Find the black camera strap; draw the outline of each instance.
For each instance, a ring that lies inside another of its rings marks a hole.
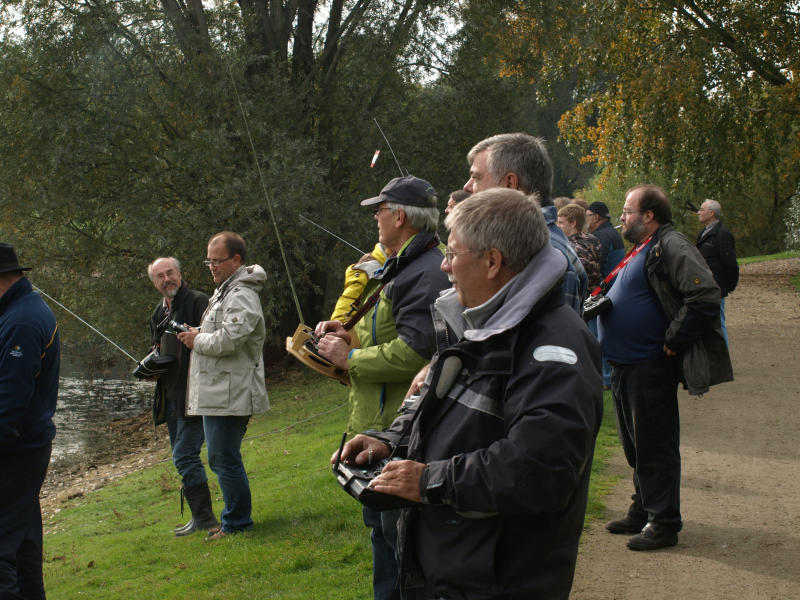
[[[648,245],[652,238],[652,234],[643,242],[633,247],[623,258],[617,265],[595,289],[591,292],[590,297],[595,297],[604,292],[608,289],[609,284],[630,261],[642,250]]]

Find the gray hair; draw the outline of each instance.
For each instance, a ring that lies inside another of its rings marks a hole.
[[[508,188],[492,188],[474,194],[465,200],[457,204],[445,219],[445,226],[451,231],[456,231],[460,239],[471,251],[478,252],[495,248],[502,254],[505,265],[514,273],[522,271],[535,255],[550,242],[550,235],[543,215],[534,195],[528,196],[519,191]]]
[[[439,219],[439,211],[437,207],[420,207],[391,202],[387,202],[387,207],[395,212],[399,209],[403,210],[410,226],[414,229],[420,232],[433,232],[437,230]]]
[[[148,276],[152,281],[153,277],[152,272],[154,263],[158,261],[163,259],[170,260],[174,263],[175,268],[179,273],[181,272],[180,263],[177,258],[171,257],[158,257],[151,262],[148,266],[147,271]]]
[[[707,199],[702,203],[705,204],[707,209],[713,212],[716,218],[719,219],[721,215],[721,206],[719,202],[711,199]]]
[[[519,182],[519,189],[526,194],[536,193],[542,207],[552,204],[551,197],[553,178],[553,167],[543,139],[524,133],[508,133],[493,136],[480,141],[469,151],[467,158],[470,165],[474,162],[475,156],[484,151],[488,151],[487,166],[489,173],[498,180],[509,172],[515,173]]]

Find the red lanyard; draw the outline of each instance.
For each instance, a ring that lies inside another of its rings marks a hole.
[[[645,241],[631,249],[620,262],[607,276],[600,285],[591,292],[590,296],[593,297],[601,293],[609,282],[614,279],[617,275],[652,239],[652,234]]]

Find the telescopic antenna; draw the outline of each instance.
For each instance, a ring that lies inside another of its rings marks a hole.
[[[74,312],[36,286],[32,285],[33,289],[34,289],[47,298],[63,309],[78,320],[111,344],[126,356],[138,364],[140,364],[140,362],[116,343]]]
[[[287,274],[290,287],[296,307],[301,323],[304,321],[297,294],[295,289],[293,280],[284,249],[281,237],[278,229],[271,202],[267,190],[248,122],[240,96],[229,64],[227,66],[234,93],[241,113],[245,129],[249,142],[262,189],[270,215],[276,237]]]
[[[373,119],[388,147],[397,165],[400,172],[401,176],[405,176],[409,173],[404,173],[402,168],[390,144],[388,139],[384,133],[378,121],[375,117]]]
[[[298,214],[299,217],[310,223],[333,237],[338,240],[352,248],[363,255],[366,254],[364,251],[358,248],[351,243],[339,236],[322,226],[310,219],[301,214]]]

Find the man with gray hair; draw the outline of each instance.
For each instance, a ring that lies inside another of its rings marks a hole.
[[[173,257],[159,257],[148,266],[148,276],[162,297],[155,307],[150,318],[151,345],[163,355],[174,355],[175,361],[165,373],[158,376],[154,393],[153,416],[155,426],[166,422],[172,453],[173,462],[181,478],[181,493],[188,503],[192,518],[184,525],[174,529],[175,536],[185,536],[200,530],[208,530],[219,525],[213,511],[207,476],[200,454],[204,441],[203,419],[199,416],[186,416],[186,392],[191,350],[177,342],[176,334],[169,325],[171,321],[194,327],[199,326],[204,312],[208,305],[208,295],[189,288],[182,276],[179,261]]]
[[[401,497],[413,503],[400,518],[401,589],[404,599],[457,598],[569,598],[585,511],[593,450],[602,415],[599,344],[576,314],[565,304],[560,284],[568,261],[550,245],[546,221],[534,200],[515,190],[496,188],[477,193],[457,205],[444,221],[450,232],[443,268],[454,286],[437,299],[431,312],[438,346],[418,401],[385,432],[368,431],[345,444],[340,458],[359,464],[393,454],[406,460],[389,461],[372,483],[374,491]]]
[[[552,164],[542,139],[523,133],[508,133],[493,136],[480,141],[469,151],[467,158],[470,165],[470,178],[464,186],[465,190],[473,193],[495,187],[505,187],[519,190],[526,194],[535,194],[550,232],[550,243],[567,258],[567,266],[562,287],[567,304],[581,316],[583,309],[583,302],[587,295],[587,275],[578,257],[566,237],[557,225],[557,211],[551,199],[553,172]]]
[[[738,283],[739,269],[735,249],[735,241],[733,235],[722,223],[720,203],[714,200],[706,199],[697,212],[699,221],[704,225],[704,229],[698,234],[696,245],[706,261],[721,292],[720,316],[723,335],[727,345],[728,339],[725,316],[725,299],[729,292],[733,291]]]
[[[353,328],[357,345],[339,321],[326,321],[317,324],[316,333],[320,337],[318,352],[333,364],[348,371],[351,384],[347,432],[351,435],[370,428],[383,430],[392,423],[414,376],[430,360],[434,350],[434,332],[430,325],[430,307],[441,291],[449,287],[448,277],[438,269],[444,258],[436,232],[439,216],[435,191],[427,181],[410,175],[393,179],[382,189],[380,195],[362,201],[360,205],[372,208],[378,229],[379,241],[386,250],[387,262],[368,281],[361,296],[360,306],[370,306]],[[394,536],[397,515],[393,510],[381,514],[364,507],[364,523],[372,528],[373,558],[373,584],[375,600],[397,598],[396,582],[398,569]]]

